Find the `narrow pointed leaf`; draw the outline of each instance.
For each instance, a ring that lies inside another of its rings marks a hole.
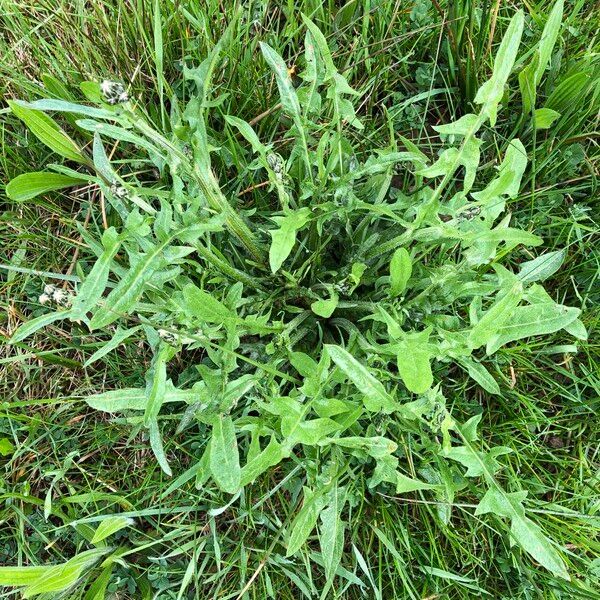
[[[168,242],[164,242],[143,255],[134,264],[119,283],[106,298],[103,305],[97,309],[92,318],[90,324],[91,329],[99,329],[126,315],[141,295],[146,285],[153,275],[162,265],[162,253]]]
[[[172,477],[172,472],[167,459],[164,449],[161,432],[156,418],[148,423],[150,445],[159,465],[165,474]]]
[[[319,530],[319,540],[325,571],[325,575],[328,582],[331,582],[342,559],[344,540],[344,531],[345,525],[341,518],[341,513],[344,506],[344,492],[336,484],[328,496],[328,505],[320,514],[321,524]]]
[[[318,493],[312,493],[305,488],[304,493],[304,502],[300,510],[294,519],[290,527],[290,532],[287,544],[286,556],[292,556],[302,547],[316,526],[319,515],[323,507],[323,501],[322,496]]]
[[[88,311],[95,307],[100,300],[107,285],[112,261],[120,246],[121,242],[114,228],[109,228],[104,232],[103,237],[104,250],[102,254],[98,259],[83,283],[80,287],[77,295],[73,302],[72,309],[72,319],[82,319]]]

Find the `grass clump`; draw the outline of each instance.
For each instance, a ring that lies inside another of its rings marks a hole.
[[[76,391],[93,411],[81,413],[99,459],[89,472],[76,458],[81,452],[69,420],[65,439],[53,423],[48,442],[61,465],[52,469],[39,465],[45,496],[10,493],[29,508],[18,517],[46,543],[53,522],[62,560],[36,561],[27,540],[23,554],[30,566],[0,568],[0,584],[21,587],[25,596],[191,598],[224,597],[348,597],[413,598],[447,592],[454,597],[506,592],[507,597],[593,593],[593,543],[583,540],[593,496],[580,476],[571,486],[572,507],[555,498],[549,467],[540,476],[524,456],[538,427],[557,456],[576,427],[536,401],[535,384],[514,394],[524,413],[501,405],[519,370],[548,379],[542,366],[549,356],[571,354],[588,336],[582,313],[586,300],[544,287],[564,267],[572,242],[535,252],[545,241],[534,230],[523,191],[531,184],[531,200],[551,201],[535,183],[552,165],[538,159],[537,135],[572,135],[558,85],[541,106],[537,93],[559,37],[564,6],[558,1],[525,59],[520,52],[525,17],[519,10],[507,22],[488,77],[473,90],[464,67],[457,70],[468,108],[459,116],[421,124],[436,146],[398,129],[392,109],[375,116],[347,72],[314,18],[294,19],[294,39],[304,52],[296,75],[268,37],[258,45],[267,68],[260,81],[278,91],[267,115],[245,120],[221,76],[253,25],[244,10],[232,9],[226,30],[199,61],[182,58],[179,78],[166,79],[160,2],[153,6],[155,101],[144,107],[124,80],[81,81],[79,97],[45,81],[52,97],[34,101],[10,100],[9,111],[61,160],[42,171],[19,174],[6,185],[7,196],[20,206],[56,190],[94,190],[84,223],[77,228],[86,255],[74,258],[61,286],[46,280],[33,315],[11,331],[10,344],[18,349],[47,331],[61,332],[54,348],[76,350],[77,358],[61,358],[57,364],[92,373]],[[547,371],[565,378],[550,389],[572,398],[565,413],[589,411],[581,390],[595,383],[552,363]],[[567,530],[578,539],[573,552],[558,524],[569,517],[582,524]],[[579,243],[588,235],[582,215],[566,221]],[[413,26],[427,24],[428,8],[417,2],[410,16]],[[509,101],[520,113],[508,130],[500,124]],[[515,63],[520,69],[518,96],[506,95]],[[423,98],[432,99],[434,75]],[[376,68],[367,54],[365,72]],[[561,344],[543,341],[558,334]],[[199,16],[183,11],[192,24]]]

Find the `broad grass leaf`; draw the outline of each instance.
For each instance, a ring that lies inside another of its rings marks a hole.
[[[577,72],[567,77],[557,85],[554,88],[545,102],[545,108],[552,109],[562,114],[569,112],[577,103],[582,101],[586,92],[590,81],[591,73],[584,69],[582,69]]]
[[[41,79],[45,88],[53,97],[70,100],[73,96],[67,85],[62,81],[48,73],[41,73]]]
[[[0,566],[0,586],[5,586],[18,587],[32,584],[36,581],[44,576],[47,572],[53,568],[52,566]]]
[[[103,569],[100,574],[89,587],[83,599],[84,600],[106,600],[106,592],[108,585],[110,582],[115,564],[114,562],[109,562]]]
[[[475,579],[458,575],[449,571],[425,565],[420,565],[420,570],[435,577],[452,581],[469,584],[477,584],[477,580]],[[478,592],[483,592],[482,596],[490,593],[475,585],[471,589]]]
[[[212,433],[210,441],[210,467],[213,478],[221,490],[227,493],[234,494],[241,488],[241,471],[239,459],[239,453],[235,431],[235,427],[232,418],[227,415],[218,415],[213,421]]]
[[[11,180],[6,187],[6,194],[12,200],[18,202],[29,200],[41,194],[83,184],[83,180],[61,174],[49,172],[30,172],[18,176]]]
[[[75,143],[59,126],[54,120],[42,112],[27,107],[17,101],[7,101],[11,110],[28,128],[38,139],[52,150],[67,159],[81,163],[87,163],[79,148]]]
[[[580,309],[547,302],[517,308],[512,314],[510,321],[497,328],[494,337],[487,342],[486,353],[491,355],[506,343],[533,336],[550,334],[566,327],[579,317]]]
[[[397,408],[396,403],[392,397],[387,393],[383,384],[372,375],[366,367],[357,360],[348,352],[339,346],[326,344],[325,349],[333,361],[358,389],[365,397],[365,407],[372,412],[378,412],[391,413]]]
[[[97,544],[103,541],[108,537],[121,530],[132,525],[135,521],[130,518],[119,516],[114,516],[102,520],[95,531],[90,543]]]
[[[403,293],[406,288],[407,283],[412,274],[412,261],[409,252],[404,248],[398,248],[394,253],[390,262],[390,293],[392,297],[396,297]]]

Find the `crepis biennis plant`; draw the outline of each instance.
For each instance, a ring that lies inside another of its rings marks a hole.
[[[96,258],[91,270],[81,268],[73,300],[24,323],[13,335],[14,343],[57,321],[71,320],[78,335],[110,334],[110,339],[86,361],[89,366],[134,336],[144,339],[153,356],[144,385],[91,395],[86,402],[95,410],[126,414],[130,426],[147,431],[150,446],[164,473],[172,474],[163,438],[173,433],[160,418],[167,413],[180,422],[176,434],[196,436],[202,450],[193,465],[174,479],[166,494],[194,479],[196,486],[213,485],[225,494],[238,495],[257,478],[272,473],[302,489],[301,507],[285,532],[287,555],[300,552],[316,529],[325,575],[331,583],[343,557],[345,522],[359,490],[405,494],[419,491],[439,501],[438,518],[449,524],[455,495],[479,481],[477,515],[491,514],[506,526],[511,539],[538,563],[560,577],[569,578],[562,554],[528,515],[525,491],[514,481],[508,493],[498,479],[505,447],[485,447],[478,438],[479,412],[461,424],[447,411],[443,382],[452,365],[491,396],[502,391],[488,364],[499,349],[517,340],[564,330],[579,339],[587,336],[577,308],[557,304],[539,283],[559,269],[565,252],[549,252],[521,264],[517,273],[505,265],[516,247],[541,245],[540,237],[512,225],[507,203],[518,197],[528,153],[518,138],[505,143],[496,175],[485,183],[477,182],[485,125],[492,136],[519,47],[524,21],[520,11],[512,19],[498,48],[491,77],[481,86],[474,100],[477,111],[433,128],[446,144],[434,162],[414,143],[399,135],[385,148],[370,151],[353,147],[354,133],[364,128],[353,102],[360,95],[338,71],[322,32],[305,16],[304,69],[299,87],[293,84],[282,56],[265,43],[260,46],[279,91],[286,152],[262,141],[251,124],[233,115],[208,118],[220,103],[212,83],[233,26],[198,68],[184,67],[185,94],[172,98],[169,127],[163,131],[151,124],[120,83],[82,84],[88,104],[52,99],[10,103],[11,109],[41,141],[66,160],[45,172],[22,174],[7,185],[7,194],[23,202],[41,193],[84,184],[96,186],[106,200],[110,224],[99,238],[82,228],[81,233]],[[160,174],[150,182],[121,160],[118,170],[104,151],[109,140]],[[263,181],[243,206],[220,186],[222,177],[242,183]],[[77,139],[89,142],[91,153],[68,135],[47,112],[77,115]],[[174,382],[169,367],[175,357],[185,356],[186,368]],[[410,439],[410,462],[398,442]]]

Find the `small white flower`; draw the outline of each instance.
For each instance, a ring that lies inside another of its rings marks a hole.
[[[62,289],[56,288],[52,296],[52,300],[57,304],[61,306],[69,306],[71,303],[70,295]]]
[[[71,306],[72,297],[70,293],[52,284],[46,284],[43,289],[43,293],[39,296],[38,300],[40,304],[45,305],[43,304],[53,303],[59,306],[66,307]]]
[[[117,198],[122,199],[128,199],[129,195],[128,189],[116,182],[114,182],[110,188],[111,193]]]
[[[113,105],[124,103],[129,101],[129,96],[123,85],[119,82],[108,80],[103,80],[100,85],[100,89],[106,103]]]
[[[177,335],[169,331],[163,329],[159,329],[158,332],[160,339],[167,343],[172,345],[176,343],[177,339]]]

